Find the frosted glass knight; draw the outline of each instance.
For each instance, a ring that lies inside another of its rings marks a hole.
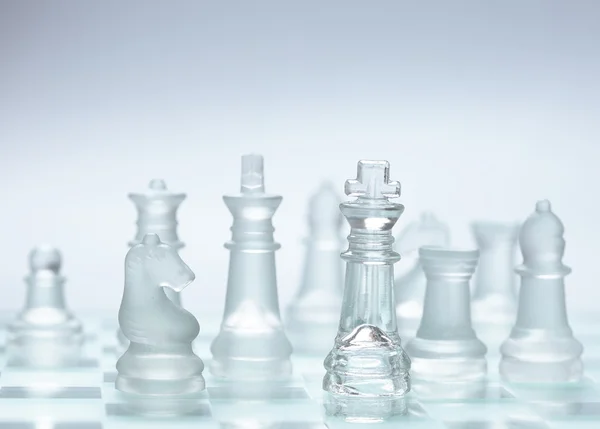
[[[140,244],[134,245],[127,254],[125,262],[125,285],[119,313],[119,322],[121,330],[129,341],[129,347],[116,363],[118,373],[115,383],[116,389],[129,394],[140,395],[181,395],[194,393],[204,389],[205,384],[202,372],[204,366],[202,360],[192,352],[192,343],[199,333],[199,324],[193,315],[169,299],[164,292],[165,287],[179,293],[195,279],[194,273],[182,260],[175,249],[162,242],[156,234],[146,234]]]

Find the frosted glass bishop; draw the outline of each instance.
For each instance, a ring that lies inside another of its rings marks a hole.
[[[503,378],[509,381],[524,382],[568,382],[581,380],[583,368],[581,358],[583,348],[580,342],[574,338],[568,322],[565,300],[565,290],[564,279],[572,270],[561,262],[565,250],[564,227],[559,218],[552,212],[550,202],[546,200],[537,202],[535,211],[525,222],[520,233],[520,244],[524,262],[516,270],[521,277],[521,284],[517,319],[509,338],[501,346],[502,359],[500,365],[500,372]]]
[[[282,200],[281,196],[264,193],[263,156],[251,154],[242,157],[241,193],[227,196],[222,197],[233,216],[232,239],[224,245],[231,252],[224,314],[220,332],[211,345],[212,356],[211,371],[216,376],[233,379],[267,380],[287,378],[291,372],[291,345],[283,329],[279,308],[275,264],[275,251],[281,246],[274,241],[272,218]]]
[[[341,204],[340,208],[350,225],[351,231],[348,237],[349,247],[342,257],[346,262],[345,288],[339,327],[334,346],[326,358],[324,364],[326,371],[323,381],[323,389],[333,395],[350,397],[401,397],[410,390],[410,360],[402,348],[397,329],[394,293],[394,275],[393,264],[400,259],[399,254],[393,251],[392,245],[394,241],[391,231],[405,207],[388,200],[400,196],[400,182],[389,181],[389,163],[385,161],[359,161],[357,180],[346,180],[345,193],[358,199]]]

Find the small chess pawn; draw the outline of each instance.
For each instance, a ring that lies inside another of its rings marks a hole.
[[[295,351],[308,354],[324,354],[331,348],[332,339],[335,335],[339,319],[343,290],[343,269],[340,257],[342,242],[340,234],[342,219],[339,209],[339,198],[331,183],[324,183],[311,199],[309,206],[309,221],[310,235],[306,241],[306,257],[302,282],[299,290],[289,306],[287,314],[287,331]]]
[[[17,317],[8,327],[9,362],[18,365],[24,365],[36,367],[59,367],[75,365],[79,361],[83,342],[83,332],[82,325],[67,308],[64,295],[64,287],[65,279],[60,273],[62,259],[59,251],[52,247],[45,245],[33,249],[29,256],[31,274],[25,279],[27,286],[26,302],[24,308]]]
[[[581,380],[583,370],[581,358],[583,348],[580,342],[574,338],[568,322],[565,298],[564,277],[572,271],[562,263],[565,248],[564,227],[559,218],[552,212],[550,202],[546,200],[537,202],[535,211],[525,222],[520,233],[520,244],[524,262],[515,269],[521,277],[521,284],[517,319],[509,338],[501,346],[502,359],[500,365],[500,372],[503,378],[512,382],[568,382]]]
[[[195,393],[204,389],[205,384],[202,372],[204,365],[202,361],[192,350],[192,343],[199,333],[199,324],[193,315],[167,298],[162,287],[167,287],[177,292],[181,291],[195,279],[194,274],[182,260],[175,249],[160,241],[156,234],[147,234],[138,245],[133,246],[127,254],[125,262],[125,283],[123,296],[119,312],[119,322],[121,330],[129,341],[129,345],[126,351],[116,364],[118,374],[115,383],[116,389],[129,394],[146,395],[182,395]]]

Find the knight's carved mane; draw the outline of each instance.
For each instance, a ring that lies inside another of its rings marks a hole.
[[[131,248],[126,257],[126,262],[125,266],[127,271],[138,268],[143,265],[147,261],[159,261],[165,259],[169,249],[165,246],[153,246],[137,245]]]

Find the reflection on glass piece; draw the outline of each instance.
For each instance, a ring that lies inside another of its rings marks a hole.
[[[157,234],[147,234],[140,244],[133,246],[127,254],[125,261],[125,285],[119,313],[120,328],[129,341],[129,345],[126,351],[118,360],[116,366],[118,374],[115,383],[116,389],[126,393],[142,395],[176,395],[193,393],[203,390],[205,385],[202,373],[204,366],[202,360],[192,351],[192,343],[199,333],[199,324],[193,315],[167,298],[163,286],[179,292],[194,280],[195,276],[189,267],[184,263],[175,249],[161,242]]]
[[[348,250],[341,255],[346,262],[346,271],[344,297],[338,331],[333,348],[327,356],[324,363],[326,374],[323,380],[323,389],[334,396],[375,398],[400,397],[410,390],[410,360],[402,348],[396,325],[393,264],[401,258],[392,248],[394,240],[391,230],[405,208],[401,205],[390,202],[388,198],[399,197],[401,184],[389,181],[389,163],[385,161],[359,161],[357,180],[347,180],[345,189],[347,194],[359,198],[339,205],[351,227]],[[340,407],[341,413],[348,408]]]

